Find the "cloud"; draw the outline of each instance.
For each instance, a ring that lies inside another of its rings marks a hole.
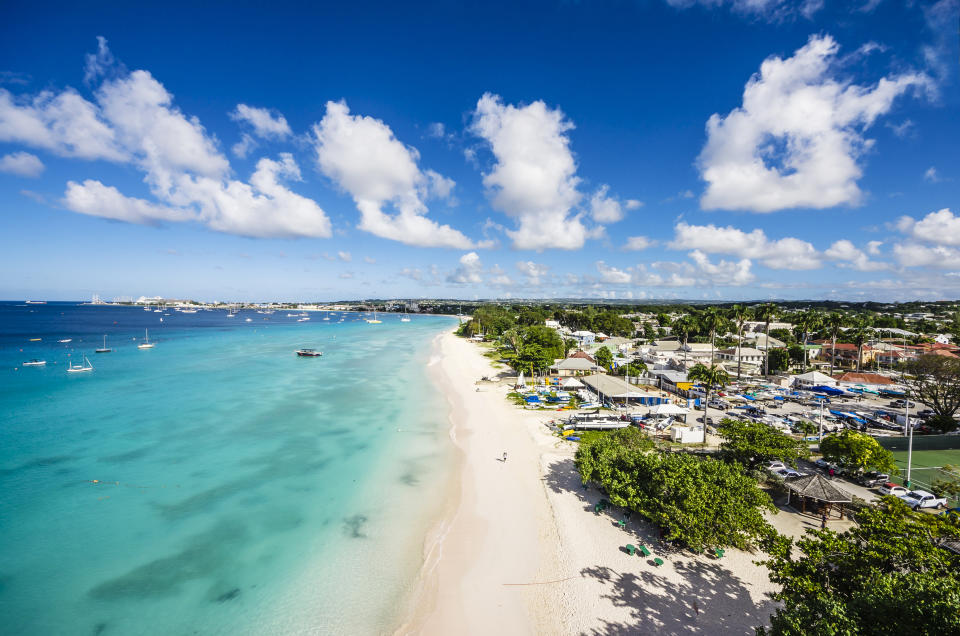
[[[924,180],[930,183],[937,183],[942,180],[937,171],[935,167],[931,166],[925,171],[923,176]]]
[[[735,261],[721,260],[713,263],[706,254],[699,250],[693,250],[688,255],[690,262],[654,262],[649,269],[646,265],[641,264],[623,269],[607,265],[603,260],[594,263],[600,278],[596,279],[597,285],[612,285],[650,287],[685,287],[742,286],[753,282],[752,262],[746,258]],[[577,279],[567,280],[567,284],[574,284]]]
[[[476,252],[470,252],[463,255],[459,260],[459,266],[452,273],[447,276],[447,282],[458,284],[478,284],[483,282],[482,273],[483,268],[481,260]]]
[[[265,139],[282,139],[291,135],[292,131],[283,115],[265,108],[252,107],[242,103],[229,113],[230,118],[238,122],[248,124],[252,129],[253,135]]]
[[[279,183],[280,178],[300,180],[300,171],[290,154],[280,154],[280,162],[265,158],[259,161],[249,183],[233,180],[222,181],[214,178],[184,174],[172,174],[171,187],[160,196],[168,205],[154,204],[143,199],[123,196],[117,189],[95,180],[86,180],[81,184],[69,181],[62,203],[67,209],[84,214],[141,224],[157,224],[163,222],[195,221],[221,232],[251,237],[290,238],[305,236],[325,238],[331,236],[330,220],[315,202],[292,192]]]
[[[821,266],[820,256],[811,243],[790,237],[771,241],[760,228],[747,233],[732,226],[718,227],[712,224],[703,226],[691,225],[680,221],[675,227],[675,237],[669,245],[671,249],[691,249],[709,253],[727,254],[759,260],[763,265],[772,269],[805,270],[816,269]]]
[[[609,186],[605,184],[600,186],[590,199],[590,212],[591,216],[596,222],[608,224],[617,222],[623,219],[625,215],[623,208],[617,199],[608,196]]]
[[[460,232],[447,225],[440,225],[425,216],[427,209],[423,201],[429,193],[431,181],[417,166],[419,154],[396,139],[391,129],[382,121],[367,116],[351,115],[345,102],[327,102],[324,119],[313,127],[314,141],[318,167],[323,174],[335,182],[352,196],[361,214],[359,228],[374,235],[415,246],[465,248],[474,247],[474,243]],[[387,203],[399,211],[393,216],[382,210]]]
[[[635,236],[631,237],[628,237],[627,241],[623,249],[633,251],[640,251],[648,248],[656,244],[656,242],[644,236]]]
[[[58,94],[48,91],[44,91],[30,98],[25,97],[17,98],[4,89],[0,89],[0,142],[18,143],[49,151],[60,156],[87,159],[103,159],[122,162],[129,158],[128,153],[119,146],[114,130],[98,118],[98,108],[70,88]]]
[[[913,121],[909,119],[906,119],[899,124],[894,124],[889,122],[885,124],[898,138],[905,138],[911,135],[915,129],[915,125]]]
[[[824,4],[824,0],[802,0],[794,3],[787,0],[666,0],[667,4],[676,9],[687,9],[697,6],[707,9],[722,8],[729,8],[732,12],[751,18],[764,18],[769,21],[779,21],[790,17],[795,14],[799,14],[808,19],[812,19],[815,14],[821,10]]]
[[[446,133],[444,124],[440,122],[434,122],[429,124],[427,129],[429,136],[437,138],[441,138],[445,137]]]
[[[231,149],[234,155],[239,158],[246,158],[248,154],[258,147],[258,143],[251,135],[246,133],[241,133],[241,140],[232,146]]]
[[[453,190],[456,184],[454,180],[446,177],[428,168],[424,173],[428,181],[427,190],[430,196],[443,200],[447,200],[451,199]]]
[[[398,272],[399,275],[416,281],[420,281],[423,277],[423,272],[418,268],[404,268]]]
[[[107,46],[107,40],[101,36],[96,36],[98,47],[96,53],[88,54],[85,57],[84,84],[90,85],[101,76],[105,76],[117,64],[112,53]]]
[[[346,262],[352,262],[352,257],[350,252],[342,251],[338,251],[338,257],[341,261]]]
[[[903,244],[894,244],[893,249],[894,255],[902,267],[926,267],[942,269],[960,269],[960,249],[940,245],[930,246],[912,242]]]
[[[376,259],[368,256],[365,256],[363,260],[364,260],[365,263],[370,264],[374,264],[377,262]]]
[[[632,211],[640,208],[645,204],[641,201],[636,199],[627,199],[624,203],[624,209]]]
[[[603,261],[599,261],[595,264],[600,276],[600,282],[607,284],[630,284],[633,280],[632,274],[628,271],[622,270],[615,267],[609,266]]]
[[[516,268],[525,276],[527,285],[537,286],[542,283],[547,275],[550,268],[544,264],[539,264],[532,261],[521,261],[516,263]]]
[[[960,246],[960,216],[955,216],[948,207],[938,211],[930,213],[918,221],[909,216],[902,216],[897,222],[897,229],[915,239],[941,245]]]
[[[873,87],[860,86],[834,76],[834,62],[839,48],[833,37],[814,36],[790,58],[770,57],[763,62],[759,72],[748,81],[743,94],[743,104],[723,117],[714,113],[707,123],[707,141],[698,159],[701,176],[708,185],[700,202],[703,209],[740,209],[756,212],[768,212],[797,207],[825,208],[840,205],[858,205],[863,197],[856,181],[863,175],[858,159],[874,143],[863,135],[878,118],[891,110],[895,98],[912,88],[932,88],[931,78],[920,72],[881,78]]]
[[[867,253],[874,256],[880,255],[881,253],[880,247],[883,245],[883,241],[878,241],[874,240],[867,243]]]
[[[872,261],[868,258],[867,254],[855,247],[851,241],[845,239],[834,242],[824,253],[824,256],[830,260],[839,261],[845,266],[861,271],[877,271],[885,269],[889,267],[886,263]]]
[[[125,196],[114,187],[105,185],[95,180],[86,180],[82,183],[69,181],[62,202],[67,209],[78,213],[137,224],[158,225],[163,221],[178,222],[191,220],[195,218],[191,211],[185,209],[158,205],[147,200]]]
[[[551,109],[541,100],[523,106],[505,105],[499,96],[486,93],[478,101],[469,130],[487,142],[496,160],[493,168],[482,177],[494,207],[517,220],[516,230],[506,230],[515,248],[541,250],[549,248],[580,249],[587,238],[598,236],[602,229],[588,229],[582,221],[583,213],[571,213],[582,197],[577,188],[580,180],[576,175],[577,166],[570,150],[567,132],[574,127],[559,109]]]
[[[33,154],[21,151],[8,154],[0,158],[0,172],[21,176],[34,178],[39,176],[44,171],[45,167],[41,160]]]

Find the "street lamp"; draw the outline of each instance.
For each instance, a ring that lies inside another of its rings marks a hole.
[[[906,425],[908,429],[908,458],[907,473],[905,482],[905,486],[910,489],[911,485],[912,450],[913,438],[913,427],[910,422],[910,394],[907,390],[905,399],[906,405],[905,413],[906,421]]]

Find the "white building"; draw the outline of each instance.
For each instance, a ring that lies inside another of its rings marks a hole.
[[[735,362],[739,361],[744,364],[751,364],[758,365],[763,363],[764,353],[757,349],[746,347],[734,347],[717,351],[716,358],[722,361],[731,361]]]

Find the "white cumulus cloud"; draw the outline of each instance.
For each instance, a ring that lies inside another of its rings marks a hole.
[[[583,196],[578,190],[577,166],[570,148],[567,134],[574,126],[559,109],[550,109],[542,100],[521,106],[504,104],[500,97],[487,93],[478,101],[470,128],[471,132],[487,142],[496,160],[493,168],[482,177],[491,197],[493,206],[516,220],[517,229],[506,231],[516,248],[538,250],[550,248],[577,249],[583,246],[586,239],[599,235],[600,228],[588,229],[582,221],[583,213],[573,212]]]
[[[700,226],[680,222],[675,225],[675,237],[669,245],[672,249],[697,250],[706,253],[726,254],[759,260],[763,265],[772,269],[807,270],[819,268],[821,264],[820,255],[811,243],[790,237],[770,241],[762,229],[757,228],[748,233],[731,226],[719,227],[712,224]]]
[[[625,250],[636,251],[641,251],[655,245],[656,242],[644,236],[633,236],[628,238],[624,248]]]
[[[463,255],[459,260],[459,266],[452,273],[447,276],[447,282],[458,284],[478,284],[483,282],[482,274],[483,266],[479,255],[475,252],[470,252]]]
[[[835,59],[839,48],[832,36],[814,36],[790,58],[770,57],[761,64],[760,72],[749,80],[744,90],[742,105],[724,116],[713,114],[707,124],[707,142],[698,159],[701,176],[708,184],[700,205],[705,209],[741,209],[756,212],[768,212],[797,207],[825,208],[843,204],[858,205],[863,195],[857,183],[862,174],[859,157],[872,143],[863,133],[881,116],[889,112],[895,99],[913,87],[931,88],[931,79],[924,74],[910,72],[883,78],[871,86],[861,86],[835,76]]]
[[[887,264],[870,260],[866,253],[857,248],[851,241],[845,239],[834,242],[824,253],[824,256],[828,259],[841,262],[842,265],[861,271],[876,271],[889,268]]]
[[[548,273],[550,267],[544,264],[539,264],[532,261],[521,261],[516,263],[516,267],[526,278],[527,285],[540,285]]]
[[[250,125],[254,134],[262,138],[283,138],[293,134],[284,115],[266,108],[254,107],[241,103],[230,113],[230,117],[236,121],[243,122]]]
[[[37,177],[44,171],[45,167],[41,160],[33,154],[21,151],[8,154],[0,158],[0,172],[2,172],[27,177]]]
[[[935,244],[955,246],[960,246],[960,216],[955,216],[948,207],[928,214],[918,221],[910,216],[902,216],[897,222],[897,228],[905,234],[915,239]]]
[[[352,196],[361,214],[359,228],[378,236],[416,246],[464,248],[474,247],[473,242],[460,232],[447,225],[441,225],[425,216],[428,210],[423,202],[432,187],[438,193],[438,180],[427,176],[417,167],[418,152],[397,140],[389,126],[380,120],[365,116],[351,114],[345,102],[327,102],[325,117],[313,127],[317,164],[322,173],[335,182]],[[384,211],[385,205],[390,205],[398,211],[392,215]],[[440,191],[448,185],[446,181],[440,181]]]

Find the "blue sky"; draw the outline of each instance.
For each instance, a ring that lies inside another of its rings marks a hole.
[[[823,298],[902,300],[960,298],[960,136],[957,27],[960,1],[639,0],[634,2],[438,3],[354,3],[306,9],[291,2],[206,9],[187,4],[81,7],[8,3],[0,38],[0,299],[154,296],[252,300],[386,297]]]

